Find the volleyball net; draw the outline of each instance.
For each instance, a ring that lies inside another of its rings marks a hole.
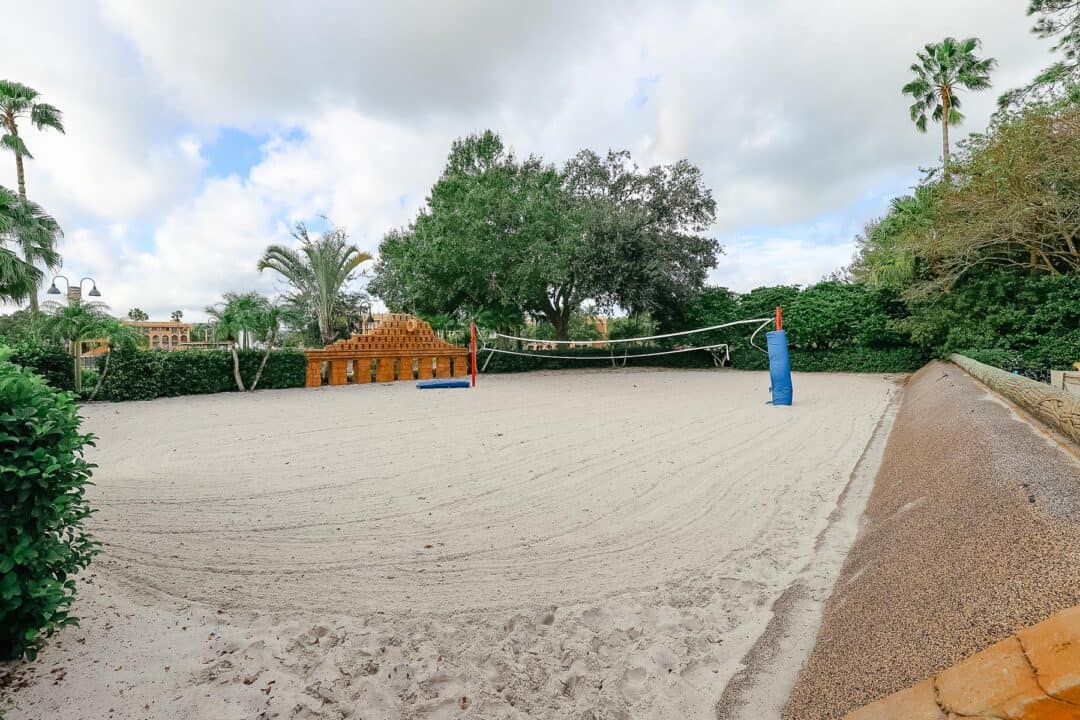
[[[782,311],[778,306],[775,317],[744,319],[694,329],[627,338],[609,338],[586,340],[545,339],[492,332],[479,347],[474,324],[471,331],[471,345],[473,380],[474,385],[478,362],[482,359],[481,372],[485,371],[492,358],[498,354],[546,360],[594,362],[611,362],[614,367],[624,366],[635,360],[697,352],[709,352],[716,367],[730,365],[730,349],[737,329],[751,330],[750,335],[738,339],[768,356],[774,404],[791,405],[790,365],[786,336],[782,328]],[[767,349],[757,345],[754,339],[771,324],[773,331],[766,333]],[[588,352],[572,352],[581,349]]]
[[[492,332],[478,350],[479,354],[487,353],[481,370],[486,369],[487,364],[495,354],[501,354],[552,360],[609,361],[617,365],[639,358],[652,358],[701,351],[709,352],[717,365],[730,364],[730,343],[728,339],[712,341],[704,335],[742,326],[753,327],[748,343],[765,353],[766,351],[754,343],[754,338],[765,328],[774,322],[774,318],[756,318],[735,321],[689,330],[626,338],[583,340],[540,339]],[[593,352],[567,354],[568,349],[585,349]]]

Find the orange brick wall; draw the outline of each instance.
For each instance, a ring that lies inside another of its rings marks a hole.
[[[331,385],[345,385],[350,383],[349,369],[352,368],[351,382],[355,384],[371,382],[371,369],[374,362],[374,381],[381,383],[418,379],[460,377],[468,374],[468,349],[452,345],[436,336],[429,323],[405,314],[386,314],[378,317],[378,322],[361,335],[353,335],[349,340],[340,340],[319,350],[307,350],[308,365],[306,383],[309,388],[322,385],[324,364],[328,366],[327,382]]]
[[[844,720],[945,720],[956,717],[1001,718],[1011,720],[1080,720],[1080,606],[1075,606],[1003,640],[943,671],[935,677],[849,713]]]

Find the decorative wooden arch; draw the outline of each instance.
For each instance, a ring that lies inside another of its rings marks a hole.
[[[437,337],[428,322],[407,314],[384,314],[376,317],[375,327],[362,334],[354,334],[349,340],[340,340],[321,349],[306,351],[308,362],[306,374],[306,387],[322,386],[324,364],[329,363],[328,385],[340,385],[438,378],[463,377],[468,374],[468,348],[453,345]]]

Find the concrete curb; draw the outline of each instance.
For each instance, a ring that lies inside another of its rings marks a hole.
[[[844,720],[944,720],[955,717],[1006,718],[1020,720],[1077,720],[1080,716],[1080,606],[1075,606],[1003,640],[947,669],[932,678],[845,715]]]
[[[992,390],[1006,398],[1076,443],[1080,446],[1080,396],[1069,393],[1024,377],[979,362],[965,356],[953,353],[950,360]]]

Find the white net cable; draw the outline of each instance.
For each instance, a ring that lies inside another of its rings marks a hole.
[[[533,343],[539,343],[559,345],[608,345],[622,343],[640,342],[688,335],[707,332],[744,324],[759,324],[763,327],[769,323],[773,322],[773,318],[757,318],[759,319],[739,320],[708,327],[650,336],[609,340],[545,340],[507,335],[495,332],[491,334],[491,339],[498,338]]]
[[[756,318],[758,319],[739,320],[702,328],[642,337],[607,340],[587,340],[583,341],[563,340],[546,340],[507,335],[495,332],[491,334],[490,339],[502,339],[533,344],[554,345],[592,346],[602,345],[606,347],[623,343],[637,343],[703,333],[741,325],[758,324],[749,340],[751,345],[760,350],[753,342],[754,337],[769,324],[773,322],[773,318]],[[630,353],[625,349],[620,357],[612,351],[603,355],[555,355],[542,351],[511,350],[485,345],[479,351],[489,353],[483,369],[486,369],[488,362],[495,353],[525,357],[536,357],[561,360],[609,360],[613,362],[621,359],[624,365],[627,359],[654,357],[699,351],[713,352],[722,349],[729,358],[729,343],[714,343],[692,347],[642,353]]]
[[[581,360],[609,360],[613,358],[617,360],[626,358],[651,357],[704,350],[713,350],[727,347],[727,343],[709,345],[656,352],[618,355],[572,356],[554,355],[541,352],[531,352],[515,351],[489,347],[485,347],[480,350],[490,352],[528,357],[540,357],[548,359]]]

